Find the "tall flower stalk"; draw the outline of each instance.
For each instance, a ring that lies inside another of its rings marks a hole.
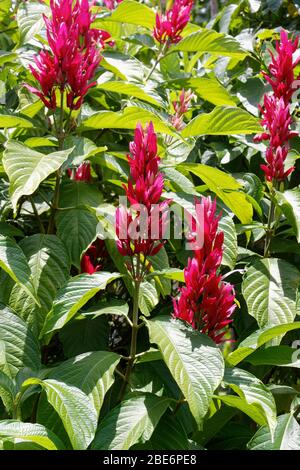
[[[194,243],[193,257],[189,258],[187,266],[184,270],[185,286],[180,289],[180,295],[179,299],[173,299],[173,303],[174,309],[173,316],[182,320],[188,323],[195,329],[211,337],[217,344],[223,342],[226,332],[226,328],[232,321],[232,315],[236,307],[234,289],[232,285],[223,281],[221,276],[218,272],[222,261],[224,237],[224,233],[218,229],[218,224],[220,216],[216,216],[216,201],[211,201],[210,197],[202,197],[201,201],[196,200],[197,215],[193,220],[193,230],[202,230],[203,244],[196,243],[196,238],[192,231],[188,238]]]
[[[51,18],[44,16],[44,20],[46,27],[46,32],[49,48],[43,49],[35,59],[35,65],[29,67],[33,76],[39,84],[39,88],[28,84],[23,85],[31,92],[38,96],[47,108],[52,111],[55,131],[58,140],[59,150],[63,149],[66,136],[70,129],[70,124],[73,111],[79,110],[89,89],[97,83],[93,80],[95,72],[102,58],[100,51],[111,37],[106,31],[90,28],[94,18],[91,12],[89,0],[50,0]],[[56,181],[49,224],[47,233],[54,233],[54,219],[58,206],[61,173],[59,169],[56,174]],[[66,120],[64,109],[69,108]],[[55,112],[59,108],[58,118]],[[57,102],[59,96],[59,106]]]
[[[146,78],[146,82],[150,78],[156,67],[161,60],[165,55],[170,46],[179,42],[182,38],[182,32],[189,21],[194,2],[194,0],[174,0],[172,7],[166,10],[164,14],[161,12],[156,12],[156,23],[153,32],[153,36],[159,44],[159,49],[157,57]]]
[[[158,168],[160,159],[157,153],[157,138],[151,121],[144,130],[139,123],[135,130],[134,141],[130,143],[130,154],[128,158],[130,169],[130,177],[127,185],[123,185],[127,198],[131,205],[129,209],[123,206],[117,208],[116,217],[117,249],[121,255],[128,257],[127,265],[133,281],[133,291],[132,332],[130,350],[123,386],[120,393],[122,399],[129,379],[136,355],[137,337],[139,326],[139,307],[140,287],[151,266],[151,257],[158,253],[163,246],[162,238],[164,233],[166,212],[169,202],[160,202],[164,184],[163,177]]]
[[[264,131],[262,134],[255,137],[255,142],[268,141],[266,153],[266,163],[261,166],[265,174],[266,180],[269,184],[271,202],[270,203],[264,250],[264,257],[270,256],[270,245],[273,235],[274,230],[275,208],[274,198],[276,190],[279,190],[288,176],[293,172],[294,167],[286,168],[285,164],[289,149],[289,141],[299,133],[291,130],[293,120],[290,109],[291,99],[294,92],[300,87],[299,82],[294,76],[294,69],[300,61],[300,57],[294,59],[293,54],[297,50],[299,38],[294,40],[289,39],[286,31],[282,30],[280,36],[280,40],[276,44],[276,52],[275,56],[270,50],[271,62],[267,72],[262,72],[265,79],[272,86],[272,94],[265,94],[263,105],[260,109],[262,114],[262,124]]]

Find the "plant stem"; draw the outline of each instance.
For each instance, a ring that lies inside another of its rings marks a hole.
[[[151,69],[145,79],[146,83],[149,80],[159,62],[161,61],[164,56],[168,46],[168,43],[165,43],[160,49],[157,57]]]
[[[274,200],[274,190],[278,188],[275,181],[274,186],[271,190],[271,203],[269,209],[267,226],[266,231],[266,235],[264,249],[264,256],[265,258],[270,256],[270,245],[274,234],[274,230],[272,227],[274,222],[275,214],[275,210],[276,208]]]
[[[53,202],[51,208],[51,213],[47,233],[52,234],[54,233],[55,223],[55,215],[58,208],[61,177],[60,168],[56,172],[55,188],[54,191]],[[63,107],[64,101],[64,90],[61,90],[60,113],[59,126],[57,130],[57,136],[59,144],[59,150],[63,150],[65,135],[63,127],[63,123],[64,111]]]
[[[37,220],[40,230],[42,234],[45,234],[45,229],[42,222],[37,210],[33,197],[30,197],[30,200],[34,214]]]
[[[136,357],[137,345],[137,336],[139,327],[138,323],[139,303],[139,293],[141,281],[138,278],[134,283],[133,311],[132,322],[131,347],[130,345],[130,356],[127,365],[123,383],[121,388],[119,397],[119,401],[122,401],[125,393],[126,387],[129,381],[133,366]]]

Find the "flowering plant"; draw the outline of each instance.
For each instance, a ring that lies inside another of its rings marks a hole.
[[[297,8],[294,2],[281,2],[277,12],[266,2],[202,2],[190,0],[159,2],[128,0],[17,0],[0,5],[0,448],[12,450],[139,450],[186,451],[225,449],[300,449],[299,400],[299,255],[300,231],[299,124],[300,54],[296,29]]]

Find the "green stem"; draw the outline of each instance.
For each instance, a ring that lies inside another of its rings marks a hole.
[[[145,79],[145,82],[147,82],[150,78],[152,75],[158,64],[162,59],[163,58],[168,47],[168,43],[167,41],[160,49],[158,55],[152,67],[147,75]]]
[[[56,176],[54,193],[53,200],[51,207],[51,211],[49,223],[47,233],[52,234],[54,233],[55,225],[55,216],[58,209],[59,198],[61,178],[61,172],[59,168],[56,172]],[[59,150],[63,150],[64,143],[65,137],[65,133],[63,127],[64,107],[63,109],[64,101],[64,90],[61,90],[60,113],[59,126],[57,130],[57,136],[59,144]]]
[[[37,220],[39,227],[40,230],[42,234],[45,234],[45,229],[42,222],[37,210],[33,197],[30,197],[30,200],[34,214]]]
[[[139,280],[135,280],[134,285],[133,309],[132,324],[131,344],[130,349],[130,355],[128,360],[125,374],[123,383],[121,388],[119,397],[119,401],[122,401],[126,390],[126,387],[129,382],[130,377],[135,360],[136,356],[137,346],[137,338],[139,326],[138,324],[139,302],[139,293],[141,281]]]
[[[266,231],[266,235],[264,247],[264,257],[270,257],[270,245],[274,234],[274,230],[273,226],[275,218],[275,212],[276,206],[274,200],[274,192],[277,188],[276,182],[274,182],[274,187],[272,187],[271,192],[271,203],[269,209],[267,225]]]

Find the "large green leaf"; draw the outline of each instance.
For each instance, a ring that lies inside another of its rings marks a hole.
[[[237,236],[235,228],[235,224],[230,216],[225,216],[220,218],[219,224],[219,228],[224,234],[224,249],[223,253],[222,264],[227,266],[232,270],[235,266],[237,258],[237,249],[238,251],[237,242]]]
[[[138,122],[145,125],[152,121],[156,131],[162,133],[170,135],[174,135],[174,134],[167,122],[164,121],[157,115],[148,110],[139,107],[129,106],[122,111],[115,112],[113,111],[101,111],[84,120],[81,127],[82,130],[103,129],[135,129]]]
[[[243,341],[239,344],[238,348],[227,356],[227,362],[232,365],[236,365],[243,360],[248,356],[254,352],[259,347],[275,338],[279,338],[286,333],[293,330],[300,329],[300,322],[293,322],[279,325],[271,327],[267,326],[254,332]]]
[[[131,97],[135,97],[141,100],[157,106],[161,106],[163,104],[162,100],[159,95],[155,94],[148,89],[144,87],[144,88],[135,84],[118,81],[109,81],[102,83],[98,84],[96,89],[98,89],[114,93],[123,94]]]
[[[178,51],[189,52],[196,52],[209,53],[221,56],[233,57],[237,59],[244,59],[248,52],[242,49],[239,42],[232,37],[217,32],[213,30],[205,29],[200,31],[197,31],[187,36],[171,48],[170,52]]]
[[[49,9],[45,4],[36,1],[28,3],[22,3],[19,5],[16,18],[17,20],[20,33],[20,44],[24,44],[31,40],[34,36],[40,32],[44,25],[44,21],[42,15],[48,13]]]
[[[2,400],[5,407],[8,412],[12,412],[13,408],[13,404],[15,396],[16,390],[15,384],[14,382],[8,375],[1,371],[1,366],[3,366],[5,358],[4,357],[5,351],[4,347],[4,343],[3,341],[0,345],[0,351],[3,351],[2,352],[3,357],[1,357],[1,352],[0,353],[0,397]],[[2,363],[3,360],[3,365]]]
[[[69,262],[68,255],[64,246],[57,236],[51,235],[36,234],[22,240],[20,245],[27,258],[29,266],[31,270],[31,279],[41,305],[39,308],[26,291],[18,286],[14,286],[10,295],[9,304],[29,325],[32,330],[38,335],[43,325],[45,318],[51,307],[54,299],[58,290],[68,279],[70,267]]]
[[[203,99],[217,106],[235,106],[235,99],[230,94],[227,90],[216,78],[212,77],[190,77],[192,78],[181,79],[177,79],[171,82],[172,85],[178,87],[187,89],[191,88],[194,92]]]
[[[57,234],[65,246],[69,255],[72,264],[80,270],[80,261],[82,253],[88,248],[92,241],[96,238],[98,221],[96,216],[87,209],[79,207],[76,208],[58,211],[56,217]]]
[[[38,444],[40,446],[44,449],[49,450],[61,450],[65,449],[63,444],[57,436],[49,430],[43,426],[39,424],[25,423],[15,420],[4,420],[0,422],[0,438],[4,441],[26,441]]]
[[[92,445],[92,449],[97,450],[128,450],[130,447],[139,442],[144,442],[150,439],[153,432],[160,419],[170,404],[170,399],[165,397],[160,397],[150,394],[137,394],[126,400],[116,407],[101,421],[96,434],[95,439]]]
[[[179,321],[173,321],[163,315],[152,320],[147,320],[146,323],[149,330],[150,342],[157,344],[165,362],[186,399],[191,411],[199,426],[208,410],[213,394],[223,378],[224,366],[222,354],[210,338],[184,325]]]
[[[269,365],[285,367],[289,367],[300,368],[300,350],[295,348],[283,345],[273,346],[253,352],[251,355],[247,357],[246,361],[256,366],[263,365]]]
[[[249,314],[255,318],[261,328],[267,325],[272,326],[280,324],[293,322],[297,311],[296,303],[297,289],[299,285],[300,277],[300,273],[295,267],[284,260],[271,258],[265,259],[255,259],[247,270],[242,285],[242,292],[248,307]]]
[[[182,164],[181,167],[185,170],[189,171],[201,178],[211,191],[213,191],[234,213],[238,217],[242,223],[250,223],[252,220],[253,211],[252,206],[247,199],[247,195],[243,192],[240,184],[230,175],[216,168],[201,164]]]
[[[272,394],[264,384],[256,377],[252,374],[244,370],[236,368],[230,369],[225,369],[224,380],[225,384],[229,385],[233,390],[235,392],[250,405],[258,411],[263,416],[265,423],[269,428],[272,437],[274,436],[274,432],[277,424],[276,414],[276,406],[274,398]]]
[[[74,450],[85,450],[90,444],[94,437],[97,425],[97,414],[95,409],[86,394],[76,387],[68,385],[63,382],[51,379],[44,380],[34,379],[29,379],[23,383],[23,387],[36,384],[41,385],[47,396],[47,399],[59,416],[67,433]]]
[[[0,363],[0,368],[10,377],[15,377],[19,370],[25,367],[29,367],[33,370],[38,370],[41,366],[39,345],[32,333],[23,320],[14,314],[10,309],[0,306],[0,343],[2,351]]]
[[[277,192],[276,195],[278,203],[287,219],[293,228],[295,234],[297,238],[298,243],[300,243],[300,188],[298,187],[293,189],[282,192],[284,193]]]
[[[183,129],[182,134],[184,137],[188,137],[204,135],[222,135],[245,134],[253,134],[261,131],[261,127],[258,119],[244,110],[236,107],[216,106],[212,112],[200,114],[190,121],[188,125]]]
[[[269,431],[266,426],[261,427],[256,433],[247,445],[250,450],[300,450],[300,427],[298,423],[293,414],[285,414],[278,417],[278,424],[275,432],[274,441],[272,442],[271,436]]]
[[[36,151],[16,141],[10,140],[6,145],[6,149],[3,155],[3,165],[10,181],[10,197],[15,211],[20,197],[33,194],[38,188],[41,182],[45,180],[48,176],[58,170],[71,153],[72,149],[54,152],[46,155]]]
[[[22,287],[35,303],[39,304],[39,299],[38,301],[37,296],[31,277],[31,271],[29,265],[25,256],[22,250],[13,239],[0,235],[0,266],[13,280],[18,286]]]
[[[41,335],[46,335],[54,331],[62,328],[65,324],[71,320],[78,311],[81,308],[99,291],[105,289],[108,283],[121,276],[119,273],[101,272],[97,272],[91,275],[87,274],[81,274],[70,279],[68,283],[60,289],[56,298],[53,303],[53,306],[46,319],[44,327]]]
[[[9,115],[0,114],[0,128],[29,128],[33,127],[33,124],[28,120],[22,117],[14,115],[15,116]]]
[[[97,186],[93,184],[80,181],[71,180],[63,182],[60,189],[59,208],[63,208],[64,210],[78,208],[84,206],[89,206],[95,208],[102,202],[102,195]]]
[[[79,388],[88,396],[95,409],[99,415],[103,402],[106,393],[112,385],[114,381],[114,371],[120,360],[120,356],[112,352],[100,351],[81,354],[64,362],[50,372],[49,378],[54,379]]]
[[[155,24],[155,15],[154,11],[145,5],[135,1],[130,0],[126,0],[121,2],[108,19],[109,21],[113,21],[123,23],[128,23],[137,25],[145,27],[152,30]]]

